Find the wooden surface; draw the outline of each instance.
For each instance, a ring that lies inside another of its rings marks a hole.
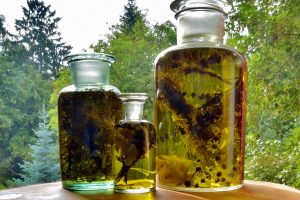
[[[240,189],[232,191],[226,192],[202,193],[186,193],[166,190],[158,188],[155,193],[137,194],[120,194],[109,191],[100,193],[92,192],[79,193],[66,190],[61,187],[61,183],[59,182],[45,184],[41,184],[5,190],[0,190],[0,200],[41,200],[90,200],[100,200],[104,199],[111,200],[179,200],[300,200],[300,191],[287,186],[272,183],[252,181],[245,181],[245,185]]]

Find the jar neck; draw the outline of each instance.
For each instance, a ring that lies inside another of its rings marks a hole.
[[[143,116],[144,104],[144,102],[138,101],[129,101],[127,102],[123,102],[125,115],[125,120],[142,120]]]
[[[70,63],[70,67],[71,75],[73,83],[76,87],[96,87],[109,84],[109,73],[110,63],[99,60],[76,60],[78,61],[73,61]]]
[[[194,42],[203,43],[212,43],[218,45],[223,44],[224,28],[225,17],[224,13],[217,10],[212,9],[198,8],[191,9],[185,10],[176,14],[178,26],[177,27],[177,44],[196,43]]]

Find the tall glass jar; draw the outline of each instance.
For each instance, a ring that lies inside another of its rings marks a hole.
[[[59,95],[58,102],[59,138],[60,152],[60,158],[62,185],[65,188],[73,190],[87,190],[110,189],[114,187],[114,180],[112,174],[112,150],[111,142],[115,124],[122,118],[122,104],[118,96],[120,92],[116,87],[109,85],[109,71],[110,65],[115,61],[114,57],[106,54],[88,53],[69,55],[65,58],[68,62],[70,68],[73,84],[62,89]]]
[[[113,149],[113,168],[115,176],[115,191],[125,193],[141,193],[153,191],[155,187],[155,167],[156,145],[156,135],[154,127],[149,121],[143,119],[143,114],[144,104],[147,98],[147,93],[125,93],[120,95],[124,108],[125,118],[117,123],[115,126],[114,144]]]
[[[158,187],[183,191],[220,191],[236,189],[242,187],[244,176],[244,141],[245,119],[245,104],[246,62],[242,55],[235,50],[223,44],[225,14],[223,10],[224,2],[220,0],[174,0],[171,5],[178,23],[177,30],[177,46],[170,47],[161,53],[156,59],[154,66],[155,93],[154,98],[154,125],[157,131],[158,142],[157,147],[157,162],[156,166]]]

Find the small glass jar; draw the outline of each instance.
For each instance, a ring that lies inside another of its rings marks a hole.
[[[225,14],[223,8],[225,3],[221,0],[175,0],[171,5],[178,23],[177,30],[177,45],[164,50],[156,59],[154,66],[154,81],[155,85],[154,102],[154,123],[157,133],[157,160],[156,164],[157,178],[157,186],[163,188],[182,191],[221,191],[237,189],[243,185],[244,175],[244,144],[246,93],[246,62],[243,56],[234,49],[223,44]]]
[[[115,58],[107,54],[91,53],[69,55],[65,58],[68,62],[70,68],[73,84],[62,89],[59,95],[58,102],[59,138],[60,154],[60,160],[62,184],[64,188],[74,190],[87,190],[110,189],[114,188],[114,180],[112,174],[112,147],[111,142],[115,124],[122,118],[122,103],[118,96],[120,92],[116,87],[109,85],[109,71],[110,65],[114,62]]]
[[[123,103],[124,108],[125,118],[117,123],[115,126],[115,130],[113,152],[113,166],[115,177],[115,191],[123,193],[143,193],[153,191],[155,188],[155,166],[156,144],[156,135],[154,127],[149,121],[143,120],[143,114],[144,104],[147,98],[147,93],[124,93],[119,96]]]

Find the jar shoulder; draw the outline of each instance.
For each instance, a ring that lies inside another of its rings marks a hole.
[[[213,51],[213,50],[221,52],[222,51],[227,53],[225,54],[230,54],[235,57],[236,57],[245,64],[246,64],[246,60],[244,56],[242,54],[232,47],[222,44],[202,43],[185,43],[187,44],[182,44],[174,46],[172,46],[162,51],[156,58],[154,62],[154,66],[162,59],[167,57],[174,52],[178,52],[188,50],[193,50],[198,51],[202,49],[205,50],[209,50]]]
[[[88,86],[88,85],[80,87],[76,87],[75,85],[70,85],[65,87],[58,93],[62,94],[60,93],[76,92],[93,91],[97,91],[101,90],[106,91],[110,91],[116,93],[117,95],[121,94],[120,90],[116,87],[111,85],[92,86]]]
[[[61,93],[72,92],[76,91],[76,89],[75,85],[70,85],[65,87],[59,92]]]
[[[116,125],[118,127],[126,127],[130,126],[131,127],[135,127],[142,126],[147,127],[151,129],[154,129],[154,127],[152,123],[147,120],[132,120],[122,119],[124,120],[120,120]]]

